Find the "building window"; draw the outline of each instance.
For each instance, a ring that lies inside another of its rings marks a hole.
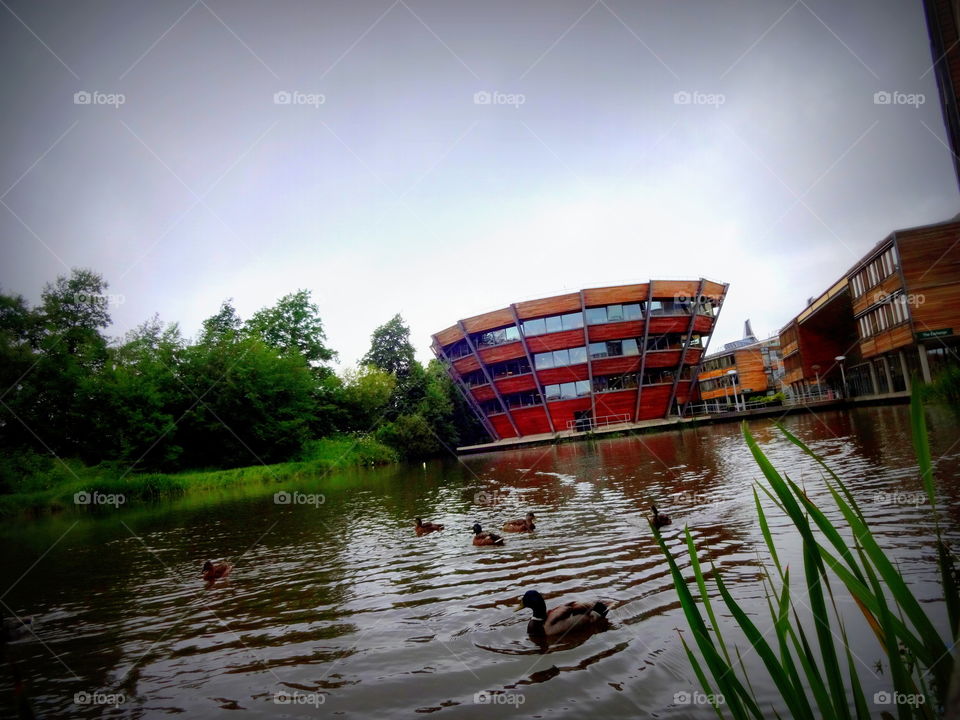
[[[618,304],[601,307],[587,308],[586,311],[587,325],[591,325],[602,324],[610,322],[616,322],[638,320],[643,319],[643,303],[630,303],[628,304]]]
[[[454,360],[471,354],[470,348],[466,340],[461,340],[448,347],[445,354],[452,360]]]
[[[605,392],[637,388],[638,384],[638,375],[634,373],[626,374],[602,376],[594,377],[594,388],[595,392]]]
[[[520,358],[488,366],[488,369],[491,375],[495,378],[526,374],[531,372],[530,365],[526,358]]]
[[[462,381],[466,386],[471,388],[486,384],[487,382],[486,377],[482,371],[478,370],[466,374],[462,376]]]
[[[589,346],[590,358],[596,358],[626,356],[632,356],[640,354],[637,339],[633,338],[628,339],[591,343]]]
[[[579,312],[570,313],[523,321],[522,324],[523,334],[528,337],[549,333],[578,329],[583,327],[583,314]]]
[[[518,329],[514,324],[506,327],[495,330],[483,332],[478,335],[476,342],[478,346],[493,346],[520,340],[520,334]]]
[[[534,406],[542,404],[541,398],[538,392],[534,391],[527,391],[525,392],[513,393],[504,395],[503,398],[508,407],[513,408]]]
[[[572,399],[590,394],[590,384],[588,380],[579,381],[548,385],[544,389],[547,401]]]
[[[690,301],[658,300],[653,300],[651,307],[651,315],[689,315],[692,311],[692,304]]]
[[[587,362],[587,352],[586,347],[581,346],[550,352],[538,353],[534,355],[534,363],[537,370],[547,369],[557,367],[563,367]]]

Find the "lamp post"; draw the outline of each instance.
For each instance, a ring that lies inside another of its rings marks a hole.
[[[818,399],[822,399],[822,395],[820,385],[819,374],[820,364],[815,364],[811,366],[815,373],[816,377],[817,397]]]
[[[731,386],[733,390],[735,407],[736,411],[740,409],[739,401],[737,396],[736,383],[736,379],[737,371],[733,369],[727,371],[726,375],[730,378]]]
[[[835,359],[840,365],[842,379],[843,395],[844,400],[848,395],[848,391],[846,379],[845,377],[844,362],[846,358],[843,354],[835,357]]]

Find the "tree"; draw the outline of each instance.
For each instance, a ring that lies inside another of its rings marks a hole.
[[[311,291],[302,289],[282,297],[273,307],[260,309],[247,323],[247,330],[261,338],[266,344],[283,352],[299,352],[314,368],[333,359],[337,354],[325,346],[326,338],[319,312],[318,306],[311,302]]]
[[[232,297],[222,301],[219,312],[203,321],[199,343],[205,345],[221,343],[235,339],[242,326],[242,322],[237,313],[232,303]]]
[[[343,429],[365,432],[369,431],[377,424],[393,395],[396,385],[395,375],[371,366],[361,366],[356,370],[348,370],[343,374],[342,387],[342,400],[346,416]]]
[[[371,337],[371,347],[361,362],[366,365],[371,365],[387,372],[393,373],[401,381],[408,375],[416,362],[414,349],[410,341],[410,329],[404,322],[399,313],[385,324],[375,329]]]

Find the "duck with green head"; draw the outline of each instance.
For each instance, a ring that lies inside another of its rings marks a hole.
[[[533,610],[533,616],[527,626],[528,633],[533,636],[549,636],[560,635],[575,630],[597,629],[607,623],[606,616],[609,611],[608,606],[599,601],[571,601],[548,610],[544,598],[537,590],[528,590],[522,598],[522,606]]]

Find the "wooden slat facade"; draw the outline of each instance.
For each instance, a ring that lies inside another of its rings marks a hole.
[[[707,341],[714,326],[716,313],[725,296],[727,285],[702,280],[664,281],[598,288],[517,303],[507,308],[467,318],[433,336],[435,354],[447,365],[455,382],[461,383],[466,374],[482,372],[481,384],[466,391],[480,413],[480,402],[489,412],[483,419],[495,440],[569,430],[576,413],[585,412],[594,419],[620,416],[633,420],[667,416],[672,411],[671,404],[685,404],[690,399],[690,373],[702,360],[703,348],[689,344],[695,334]],[[528,374],[494,378],[491,373],[499,372],[498,363],[519,359],[536,364],[536,354],[581,347],[589,343],[636,338],[640,355],[590,358],[588,362],[572,366],[542,369]],[[586,325],[587,308],[644,302],[644,319]],[[713,302],[715,314],[650,315],[649,300],[694,300],[698,295]],[[524,321],[561,315],[583,312],[583,327],[526,337],[521,330]],[[586,381],[592,392],[580,398],[544,402],[545,386]],[[615,382],[634,385],[645,370],[673,369],[657,383],[629,389],[594,392],[593,388],[617,387]],[[521,334],[521,340],[491,346],[479,345],[482,333],[514,326]],[[653,340],[669,336],[670,349],[643,352],[648,338]],[[470,354],[450,361],[450,352],[465,353],[469,347]],[[531,406],[539,396],[542,402]]]

